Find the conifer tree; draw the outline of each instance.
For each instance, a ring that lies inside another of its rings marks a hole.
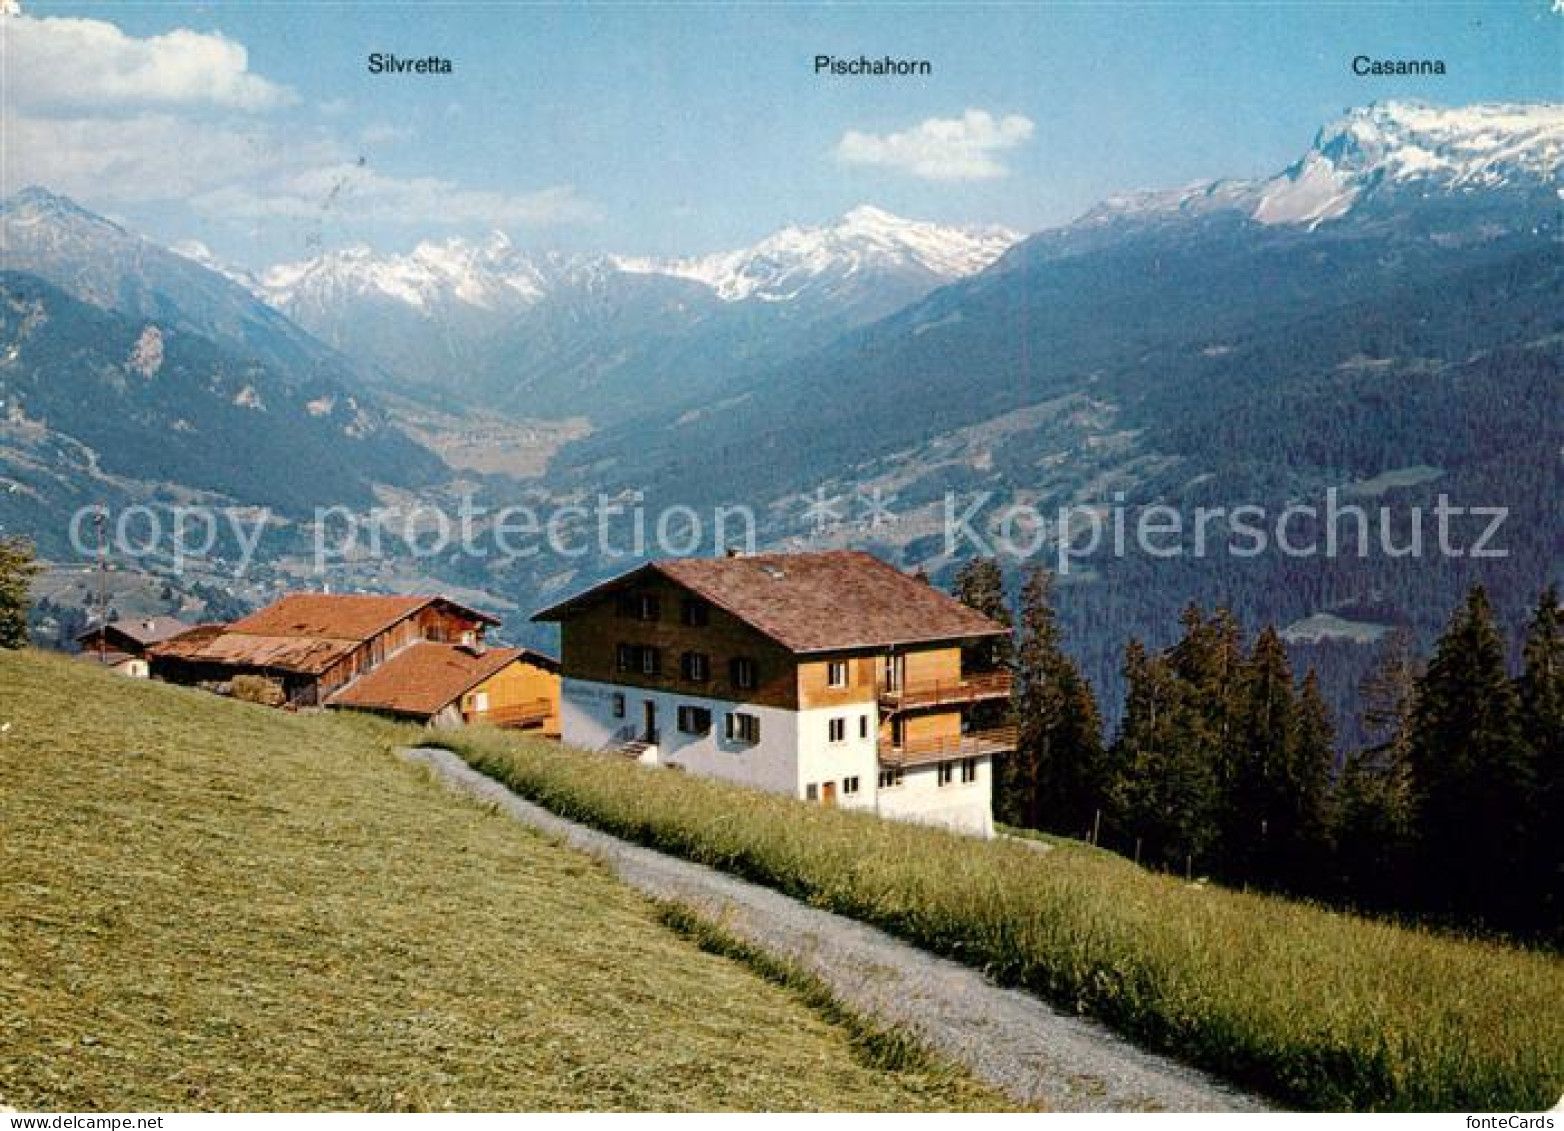
[[[1538,893],[1537,924],[1556,935],[1564,929],[1564,622],[1560,614],[1558,589],[1549,585],[1543,592],[1527,628],[1523,649],[1523,670],[1518,682],[1522,733],[1534,777],[1530,813],[1530,880]]]
[[[1016,771],[1014,786],[1023,823],[1030,828],[1045,828],[1075,837],[1089,834],[1096,811],[1105,804],[1108,787],[1098,708],[1090,687],[1075,662],[1063,652],[1056,617],[1050,601],[1051,577],[1044,569],[1033,569],[1027,574],[1022,590],[1015,653],[1015,706],[1020,735],[1014,760]]]
[[[1419,890],[1424,904],[1437,911],[1509,922],[1529,894],[1505,882],[1526,842],[1532,781],[1520,727],[1518,695],[1506,672],[1504,646],[1485,590],[1477,585],[1452,620],[1417,687],[1410,752],[1413,782]]]
[[[1409,633],[1397,628],[1380,645],[1374,666],[1360,683],[1361,726],[1370,744],[1347,758],[1333,786],[1330,804],[1330,835],[1334,863],[1333,890],[1358,906],[1389,908],[1403,901],[1412,832],[1412,789],[1409,753],[1415,685],[1418,675]]]
[[[0,648],[14,649],[24,647],[28,641],[28,611],[31,604],[30,597],[31,581],[39,570],[31,545],[21,537],[0,538]]]
[[[1127,648],[1124,672],[1126,683],[1125,711],[1113,752],[1115,774],[1111,797],[1116,826],[1124,839],[1139,845],[1142,862],[1179,871],[1190,865],[1205,866],[1214,840],[1218,805],[1218,787],[1209,754],[1210,741],[1204,716],[1194,708],[1188,685],[1179,678],[1168,659],[1150,655],[1139,641],[1132,640]]]
[[[1003,572],[997,560],[990,558],[975,558],[959,566],[952,583],[952,595],[964,604],[1004,626],[1012,626],[1014,618],[1005,597]],[[1011,639],[1004,637],[970,647],[963,656],[969,670],[990,670],[1009,665],[1014,657]]]
[[[1281,843],[1279,881],[1293,891],[1318,890],[1326,873],[1330,851],[1329,830],[1329,788],[1336,761],[1335,728],[1317,673],[1311,668],[1306,674],[1297,701],[1294,730],[1290,744],[1288,795],[1291,803],[1286,839]]]
[[[1268,626],[1257,638],[1252,654],[1244,667],[1235,715],[1235,740],[1224,759],[1221,859],[1224,872],[1231,878],[1269,884],[1277,882],[1292,831],[1288,817],[1293,807],[1290,766],[1296,724],[1292,674],[1285,648],[1274,628]]]

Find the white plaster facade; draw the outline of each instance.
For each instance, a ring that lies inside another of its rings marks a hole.
[[[982,837],[993,836],[991,760],[985,756],[950,762],[949,781],[941,785],[938,765],[906,768],[898,784],[881,789],[878,752],[879,716],[875,701],[793,711],[652,689],[566,677],[561,688],[561,738],[566,744],[596,750],[642,740],[647,733],[648,703],[658,739],[639,756],[641,763],[680,767],[686,771],[800,799],[830,801],[843,808],[867,810],[888,818],[931,823]],[[755,743],[729,737],[727,715],[737,712],[756,718],[760,733]],[[679,708],[700,707],[710,712],[710,728],[702,734],[680,730]],[[831,721],[841,720],[840,737],[833,741]]]

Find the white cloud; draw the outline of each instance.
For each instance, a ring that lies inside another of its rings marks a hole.
[[[413,136],[402,124],[375,121],[353,130],[318,106],[305,106],[292,92],[249,71],[246,47],[224,36],[180,29],[149,38],[130,37],[112,24],[90,19],[43,19],[1,12],[0,47],[9,75],[0,117],[6,157],[3,191],[33,183],[72,196],[101,211],[152,205],[188,209],[219,220],[257,222],[278,218],[366,222],[423,227],[517,227],[595,220],[598,211],[569,185],[516,192],[469,188],[437,176],[395,176],[364,162],[362,147],[388,147]],[[286,114],[256,114],[251,111],[291,105]]]
[[[225,184],[273,177],[279,173],[342,159],[342,148],[324,136],[304,129],[283,133],[277,127],[248,118],[227,122],[209,122],[161,112],[146,112],[124,117],[41,117],[6,113],[0,120],[7,141],[7,187],[36,184],[100,205],[181,200]]]
[[[16,14],[0,16],[6,23],[0,46],[8,73],[7,97],[14,106],[90,106],[102,111],[143,106],[204,105],[259,111],[296,101],[293,92],[250,71],[246,47],[220,34],[179,29],[148,38],[131,37],[112,24],[94,19],[40,18]]]
[[[411,140],[415,134],[409,127],[377,122],[366,126],[360,131],[359,140],[366,145],[374,145],[395,144]]]
[[[190,205],[198,211],[229,219],[308,218],[327,220],[335,213],[363,222],[415,225],[446,225],[531,226],[595,220],[598,211],[570,186],[555,186],[521,194],[463,188],[452,182],[434,177],[390,178],[354,161],[314,167],[260,186],[228,185],[190,198]]]
[[[40,118],[17,114],[0,115],[8,149],[7,181],[13,185],[40,184],[100,208],[147,203],[182,203],[209,217],[232,220],[279,218],[345,219],[417,226],[528,226],[589,221],[597,218],[597,210],[568,185],[518,193],[470,189],[437,177],[394,177],[359,162],[351,148],[324,132],[245,119],[235,122],[208,122],[157,111],[119,118]]]
[[[880,135],[848,130],[836,146],[836,158],[843,163],[888,168],[930,180],[968,180],[989,179],[1006,175],[1008,170],[996,156],[1024,144],[1034,134],[1034,123],[1026,117],[1014,114],[997,117],[984,110],[968,109],[960,118],[930,118],[905,131]]]

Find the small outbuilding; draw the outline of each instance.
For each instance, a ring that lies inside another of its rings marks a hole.
[[[528,649],[423,641],[409,645],[326,700],[328,707],[368,711],[436,726],[482,723],[518,729],[537,729],[550,737],[559,734],[559,663],[551,657]]]
[[[145,678],[149,675],[148,648],[189,632],[193,626],[176,618],[164,616],[153,616],[141,618],[123,618],[91,629],[79,635],[76,640],[84,660],[100,663],[113,670],[129,676]]]

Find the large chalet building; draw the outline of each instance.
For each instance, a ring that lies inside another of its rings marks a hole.
[[[1008,671],[965,671],[962,654],[1008,630],[933,588],[866,553],[847,551],[668,560],[649,563],[536,614],[534,620],[559,622],[561,634],[561,732],[565,743],[592,749],[615,749],[641,760],[818,802],[990,836],[993,756],[1015,748],[1013,726],[976,727],[972,716],[980,707],[1002,705],[1011,694]]]

